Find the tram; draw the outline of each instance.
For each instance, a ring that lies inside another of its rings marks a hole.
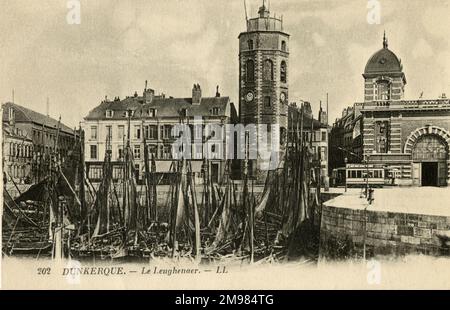
[[[384,168],[379,168],[372,165],[367,166],[363,164],[348,164],[346,168],[338,168],[333,170],[332,174],[333,182],[334,186],[361,187],[368,185],[371,187],[383,187],[386,183],[385,172]]]

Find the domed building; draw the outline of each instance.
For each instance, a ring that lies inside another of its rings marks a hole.
[[[401,62],[397,55],[389,49],[386,34],[383,40],[383,48],[375,53],[368,61],[363,75],[365,82],[365,100],[361,108],[362,140],[363,159],[371,165],[384,168],[387,181],[400,185],[431,186],[448,186],[450,174],[449,147],[450,143],[450,101],[443,95],[440,99],[427,100],[423,99],[403,100],[406,79]]]
[[[406,79],[400,59],[388,47],[388,42],[385,34],[383,40],[383,48],[375,53],[369,60],[367,64],[363,75],[365,82],[364,88],[365,92],[364,96],[365,101],[382,100],[399,100],[403,98],[404,92],[404,88],[406,84]]]
[[[329,155],[336,160],[329,164],[331,168],[344,167],[348,162],[351,167],[359,164],[364,170],[368,167],[384,171],[385,183],[400,185],[427,186],[450,186],[450,158],[449,154],[450,138],[450,100],[443,94],[439,99],[426,99],[404,100],[405,87],[407,82],[401,61],[397,55],[388,48],[388,41],[385,34],[382,48],[370,57],[365,67],[363,75],[364,81],[364,102],[355,103],[350,109],[345,109],[341,119],[336,120],[330,136],[330,152],[337,153]]]

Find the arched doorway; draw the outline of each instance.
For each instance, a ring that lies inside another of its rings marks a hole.
[[[447,166],[447,162],[449,154],[449,148],[447,142],[440,135],[427,133],[420,136],[416,140],[412,149],[413,171],[413,180],[414,184],[424,186],[446,186],[448,174]]]

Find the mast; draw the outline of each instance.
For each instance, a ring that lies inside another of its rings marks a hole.
[[[84,134],[82,130],[80,124],[79,131],[80,131],[79,140],[80,145],[79,150],[80,161],[79,163],[80,167],[79,176],[79,195],[81,202],[80,213],[83,223],[86,219],[87,221],[88,237],[90,242],[90,219],[89,210],[87,209],[85,193],[85,174],[86,166],[85,168],[84,145]],[[80,232],[84,234],[83,228],[84,227],[80,227]]]
[[[244,7],[245,15],[246,23],[246,27],[248,27],[248,16],[247,9],[246,0],[244,0]]]
[[[105,157],[102,169],[103,171],[102,181],[99,187],[98,193],[95,204],[97,207],[98,212],[98,216],[96,225],[93,236],[97,236],[106,234],[110,232],[111,223],[110,218],[111,218],[110,195],[110,190],[112,177],[111,154],[109,136],[106,139],[106,144]]]
[[[304,205],[303,204],[303,193],[304,171],[304,161],[305,147],[303,136],[303,125],[304,111],[304,107],[303,103],[301,108],[300,129],[300,164],[299,175],[300,173],[299,180],[299,186],[298,190],[299,194],[300,210],[303,214]],[[296,218],[296,226],[299,224]]]
[[[156,222],[158,221],[157,200],[157,184],[156,169],[156,165],[155,158],[154,154],[151,154],[151,205],[152,217]]]
[[[202,172],[203,174],[203,192],[202,203],[204,211],[204,221],[205,225],[203,226],[208,226],[212,204],[212,191],[210,187],[211,186],[210,177],[210,172],[209,161],[205,158],[203,162]]]
[[[170,240],[172,244],[172,252],[171,256],[174,257],[176,253],[178,245],[177,242],[177,228],[182,218],[183,214],[184,203],[183,184],[183,180],[185,177],[185,168],[182,161],[178,161],[178,165],[173,166],[177,166],[175,176],[176,174],[175,186],[173,198],[172,202],[171,223]]]
[[[253,201],[249,200],[248,179],[248,169],[249,147],[249,134],[247,131],[245,134],[245,149],[244,172],[244,178],[243,201],[244,204],[243,209],[247,211],[248,216],[249,234],[250,259],[250,263],[253,263],[254,259],[254,233],[253,224],[254,226],[253,219]]]
[[[146,200],[146,204],[144,221],[144,225],[149,225],[149,222],[151,219],[155,220],[152,215],[153,215],[152,196],[150,192],[151,185],[150,176],[149,159],[148,150],[146,142],[146,130],[144,130],[144,120],[142,120],[143,135],[144,157],[145,178]]]
[[[56,197],[56,193],[55,188],[58,180],[57,173],[61,171],[61,167],[58,161],[57,151],[56,153],[59,136],[60,125],[61,117],[59,117],[57,128],[56,138],[50,156],[50,162],[51,166],[50,170],[51,176],[51,184],[53,197],[56,204],[56,212],[55,216],[56,220],[56,223],[53,234],[53,259],[59,260],[63,258],[63,239],[64,229],[63,225],[64,210],[63,197]],[[51,227],[51,220],[49,224]]]
[[[185,183],[186,174],[184,162],[184,158],[176,162],[176,178],[175,187],[176,185],[174,196],[175,200],[172,201],[171,224],[171,229],[170,233],[172,246],[172,251],[171,256],[174,258],[178,247],[177,236],[177,229],[184,215],[185,194],[187,194],[183,191]],[[182,124],[181,112],[179,112],[179,123]]]
[[[189,162],[189,174],[188,179],[190,191],[190,195],[191,197],[194,214],[194,218],[195,236],[194,235],[195,241],[195,257],[198,261],[201,258],[200,255],[201,238],[200,233],[200,221],[195,191],[195,184],[194,184],[192,168],[191,162]]]
[[[130,224],[130,203],[128,187],[129,187],[129,169],[130,153],[129,155],[130,149],[130,141],[131,119],[131,110],[127,110],[128,118],[127,132],[126,145],[124,149],[124,156],[123,173],[124,171],[123,180],[123,215],[125,230],[125,236]]]

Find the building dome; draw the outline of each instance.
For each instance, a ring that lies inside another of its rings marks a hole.
[[[369,60],[365,68],[364,74],[369,74],[392,73],[397,73],[402,72],[403,68],[401,62],[397,56],[392,51],[388,49],[388,45],[387,40],[385,35],[384,37],[383,44],[383,48],[375,53]]]

